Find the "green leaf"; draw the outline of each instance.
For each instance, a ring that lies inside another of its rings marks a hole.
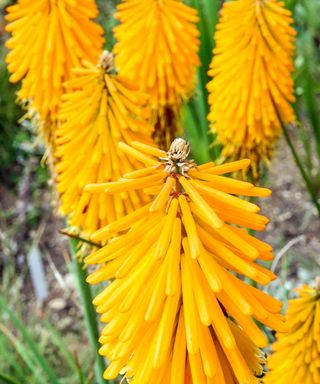
[[[217,146],[212,146],[213,150],[210,150],[210,146],[214,141],[214,137],[210,132],[207,117],[209,113],[208,95],[207,84],[210,79],[208,75],[209,66],[212,58],[212,53],[214,46],[214,41],[213,37],[218,19],[219,5],[219,0],[191,0],[191,5],[198,10],[199,18],[198,28],[200,32],[200,49],[199,53],[201,64],[198,70],[197,80],[194,95],[185,106],[183,113],[183,120],[186,133],[193,149],[193,156],[199,164],[209,161],[218,157],[220,150]]]
[[[7,339],[13,346],[16,353],[20,356],[22,360],[30,370],[31,376],[33,378],[32,383],[42,384],[41,378],[42,376],[42,372],[36,361],[34,359],[29,348],[22,343],[15,335],[11,333],[9,329],[1,325],[1,330],[3,334]],[[26,377],[29,372],[24,372],[24,379],[19,383],[25,382]],[[23,369],[25,371],[24,367],[19,366],[19,370]],[[32,382],[28,378],[28,384]],[[16,354],[12,354],[15,358],[16,358]]]
[[[3,324],[0,324],[0,364],[3,370],[5,370],[5,368],[10,369],[10,374],[21,384],[25,378],[26,372],[22,375],[21,362],[18,357],[17,359],[17,354],[12,351],[12,342],[5,333],[5,328]]]
[[[66,345],[63,339],[59,333],[49,322],[50,321],[45,321],[45,324],[48,331],[49,331],[53,341],[56,345],[61,354],[61,355],[68,366],[71,370],[78,374],[78,370],[79,368],[73,356]]]
[[[20,383],[16,381],[16,380],[5,375],[0,372],[0,384],[20,384]]]
[[[200,51],[199,53],[201,62],[200,73],[200,77],[204,96],[207,100],[207,94],[206,85],[209,80],[208,71],[212,56],[212,52],[214,47],[214,41],[213,37],[218,19],[219,5],[219,0],[193,0],[192,3],[194,7],[198,10],[200,20],[198,26],[200,33]]]
[[[3,297],[0,297],[0,307],[2,311],[8,315],[10,319],[14,326],[15,326],[22,336],[25,344],[25,350],[29,351],[31,356],[32,353],[33,359],[47,376],[50,381],[50,384],[59,384],[59,380],[46,359],[42,354],[37,345],[33,340],[27,328],[23,325],[22,321],[18,318],[10,308],[6,302]]]

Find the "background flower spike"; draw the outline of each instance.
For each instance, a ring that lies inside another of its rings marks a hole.
[[[277,339],[272,346],[274,352],[268,359],[268,365],[269,371],[264,380],[264,384],[272,384],[276,382],[278,384],[296,384],[301,383],[316,384],[320,382],[320,365],[319,363],[320,355],[320,278],[318,276],[313,287],[305,284],[296,290],[298,297],[289,300],[288,309],[286,314],[287,322],[289,329],[289,333],[277,333]]]
[[[82,0],[76,1],[61,0],[57,1],[45,0],[19,0],[16,4],[7,8],[6,20],[8,21],[7,30],[13,36],[5,43],[9,51],[6,60],[8,65],[8,69],[11,74],[10,81],[15,82],[22,80],[22,86],[18,93],[18,101],[27,108],[26,117],[34,118],[50,148],[54,143],[59,110],[62,96],[66,91],[70,91],[69,85],[64,83],[73,77],[72,68],[82,66],[82,60],[87,60],[95,62],[98,58],[104,42],[103,36],[104,32],[101,26],[92,20],[98,16],[98,9],[94,0]]]
[[[166,149],[180,131],[180,111],[183,101],[190,97],[195,84],[196,69],[199,64],[198,52],[199,46],[199,33],[195,24],[199,21],[196,10],[179,0],[124,0],[117,7],[117,12],[115,16],[121,23],[114,28],[114,35],[117,40],[114,50],[116,66],[121,74],[127,76],[138,84],[141,90],[149,95],[149,102],[152,108],[151,123],[154,129],[153,136],[155,140],[162,149]]]
[[[224,3],[221,12],[217,30],[214,36],[216,45],[210,67],[209,74],[213,79],[208,83],[210,112],[208,117],[213,131],[217,136],[218,142],[223,145],[222,158],[236,160],[247,158],[251,160],[249,175],[257,180],[259,176],[260,159],[268,166],[272,153],[274,144],[281,132],[281,125],[295,122],[295,116],[291,103],[295,101],[293,81],[291,77],[294,68],[293,64],[294,42],[296,33],[292,26],[291,12],[285,9],[283,2],[276,0],[263,0],[259,1],[245,0],[236,0]]]
[[[123,174],[129,173],[141,166],[142,162],[123,152],[118,146],[119,141],[130,143],[137,140],[141,140],[146,143],[151,143],[151,136],[152,128],[147,122],[149,115],[149,111],[145,106],[146,96],[139,91],[137,86],[124,77],[116,74],[113,65],[113,55],[105,50],[101,55],[98,66],[85,61],[84,68],[73,70],[75,78],[67,82],[66,87],[73,90],[63,96],[63,102],[59,116],[61,124],[57,132],[55,157],[56,161],[57,189],[60,194],[62,212],[69,217],[69,223],[90,234],[105,225],[135,210],[147,201],[148,197],[142,192],[131,190],[112,196],[105,194],[104,190],[109,186],[108,182],[116,180]],[[95,187],[98,182],[102,187],[93,194],[83,190],[86,184],[89,191],[91,186]],[[136,182],[131,178],[131,183]]]

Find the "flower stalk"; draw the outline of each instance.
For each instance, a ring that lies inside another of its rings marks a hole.
[[[282,130],[295,162],[300,172],[305,184],[308,191],[311,199],[316,209],[319,216],[320,218],[320,204],[313,183],[304,167],[303,163],[300,158],[298,153],[290,137],[287,127],[282,122]]]

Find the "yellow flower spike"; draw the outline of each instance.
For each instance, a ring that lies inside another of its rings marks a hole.
[[[234,272],[266,284],[275,276],[254,261],[271,253],[271,247],[248,234],[245,228],[238,228],[231,218],[247,213],[251,219],[262,218],[261,227],[265,226],[267,219],[257,213],[258,209],[237,197],[237,204],[228,196],[236,190],[241,191],[241,195],[251,194],[255,187],[250,183],[246,183],[223,176],[223,169],[226,173],[247,167],[247,160],[224,166],[216,166],[212,163],[198,167],[189,157],[190,146],[184,139],[175,139],[167,153],[146,144],[133,143],[134,151],[128,144],[120,144],[124,154],[132,156],[131,161],[142,159],[146,167],[129,173],[130,178],[121,178],[116,182],[91,185],[90,192],[104,190],[107,196],[114,196],[124,191],[143,191],[146,184],[155,190],[152,201],[94,233],[92,238],[101,242],[102,247],[84,259],[89,264],[98,264],[98,269],[88,278],[88,282],[95,283],[105,277],[113,281],[95,298],[94,303],[106,324],[101,337],[102,353],[112,362],[105,375],[111,380],[121,372],[130,383],[181,384],[257,384],[262,370],[263,359],[258,348],[266,345],[267,339],[255,323],[255,319],[280,331],[285,330],[284,319],[280,316],[281,303],[241,280]],[[223,194],[223,211],[229,211],[230,219],[225,221],[217,208],[222,206],[221,200],[208,197],[206,187]],[[207,180],[209,175],[218,173],[220,177]]]
[[[60,113],[61,125],[57,131],[56,141],[58,145],[55,155],[56,159],[57,187],[61,197],[61,207],[64,214],[69,215],[71,225],[75,226],[88,233],[92,232],[121,217],[128,213],[133,212],[146,201],[147,197],[143,193],[132,191],[132,184],[136,183],[134,170],[142,165],[140,159],[136,160],[129,155],[123,153],[117,146],[119,139],[129,143],[136,140],[150,141],[152,128],[147,123],[149,111],[144,107],[146,99],[145,95],[138,91],[136,86],[123,77],[113,73],[113,56],[107,52],[101,54],[100,63],[96,66],[85,62],[85,68],[74,70],[75,78],[69,81],[66,86],[76,90],[64,95]],[[161,181],[161,176],[152,166],[144,178],[146,184],[148,179],[151,185],[157,180]],[[106,183],[118,179],[122,174],[126,174],[130,177],[124,179],[128,185],[127,193],[123,191],[122,183]],[[115,188],[119,185],[122,193],[114,197],[103,193],[106,188]],[[95,186],[99,182],[101,187],[94,195],[88,192],[83,192],[83,188],[86,184],[89,191],[91,183]],[[100,231],[93,238],[99,239]],[[107,232],[102,230],[103,238]]]
[[[224,3],[215,37],[216,44],[209,74],[213,79],[208,83],[210,110],[209,119],[212,129],[217,135],[217,139],[223,146],[222,156],[227,159],[236,160],[243,158],[251,158],[250,174],[256,180],[259,176],[259,165],[261,159],[267,166],[271,157],[274,144],[281,132],[281,125],[291,123],[296,119],[290,103],[294,101],[294,90],[291,76],[293,69],[294,38],[296,33],[291,25],[293,21],[290,11],[286,10],[283,3],[277,0],[235,0]]]
[[[264,379],[264,384],[272,384],[276,382],[278,384],[318,384],[320,381],[320,285],[320,278],[316,278],[315,287],[304,285],[297,289],[298,297],[289,300],[288,310],[286,314],[289,331],[288,333],[277,333],[277,338],[272,347],[273,353],[268,359],[268,365],[269,371]]]
[[[22,86],[18,94],[18,100],[27,105],[30,117],[36,116],[45,138],[49,144],[53,144],[59,109],[61,102],[61,96],[70,88],[64,85],[65,81],[73,77],[72,68],[81,67],[83,59],[95,62],[98,58],[103,45],[103,29],[92,20],[98,16],[98,9],[94,0],[19,0],[16,4],[8,7],[6,18],[8,24],[6,28],[13,36],[5,43],[9,50],[6,60],[8,65],[8,69],[11,74],[10,81],[15,82],[22,80]]]
[[[196,25],[198,18],[196,10],[184,4],[179,0],[124,0],[117,7],[117,12],[115,16],[121,23],[113,29],[117,43],[114,49],[116,65],[120,73],[130,78],[140,85],[141,90],[149,95],[149,100],[152,110],[151,123],[154,128],[154,138],[161,148],[167,148],[176,136],[179,129],[178,119],[182,102],[191,95],[195,82],[196,69],[199,63],[198,55],[199,41]]]

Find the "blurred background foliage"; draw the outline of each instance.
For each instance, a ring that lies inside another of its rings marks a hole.
[[[296,45],[295,72],[296,95],[297,99],[296,106],[296,113],[301,123],[298,132],[301,144],[300,155],[302,159],[302,163],[314,190],[314,193],[319,200],[320,184],[320,109],[319,102],[320,80],[320,19],[316,16],[320,11],[320,2],[311,0],[303,0],[301,1],[291,1],[298,34]]]
[[[76,288],[71,272],[72,264],[68,256],[67,244],[58,231],[63,228],[63,220],[56,215],[56,198],[52,193],[50,175],[42,160],[44,149],[37,140],[31,124],[18,122],[24,112],[15,104],[17,87],[9,83],[4,59],[6,52],[4,42],[6,38],[4,16],[6,7],[11,1],[0,0],[0,275],[0,383],[23,384],[73,384],[96,383],[93,367],[93,353],[89,348]],[[284,139],[279,142],[274,162],[262,181],[274,190],[273,198],[266,202],[261,202],[262,208],[271,218],[271,224],[263,238],[274,246],[276,258],[270,266],[278,272],[280,278],[268,287],[268,291],[286,302],[287,298],[292,296],[292,289],[302,282],[310,282],[319,271],[320,246],[319,241],[319,220],[293,161]],[[293,12],[298,35],[295,62],[296,101],[295,109],[301,125],[288,128],[289,137],[314,194],[318,199],[320,192],[320,19],[320,0],[287,0],[288,6]],[[212,144],[214,137],[208,132],[207,73],[214,45],[213,34],[222,0],[188,0],[189,4],[198,8],[200,17],[201,45],[200,54],[202,65],[198,71],[198,80],[194,94],[183,110],[182,117],[185,134],[192,143],[195,158],[201,163],[217,157],[220,149]],[[33,292],[34,284],[30,276],[30,260],[36,249],[45,267],[45,277],[49,290],[48,296],[40,301]],[[106,32],[106,48],[111,49],[114,43],[112,28],[117,23],[113,17],[115,6],[120,1],[99,0],[100,15],[99,20]]]

